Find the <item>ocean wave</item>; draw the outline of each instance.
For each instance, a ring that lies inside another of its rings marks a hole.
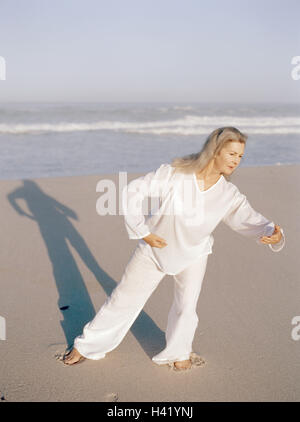
[[[186,128],[182,127],[180,128],[169,128],[153,129],[149,130],[145,129],[128,130],[125,132],[132,133],[144,134],[163,135],[186,135],[184,136],[193,135],[205,135],[210,133],[216,128],[214,127],[206,129],[204,128]],[[267,135],[276,134],[300,134],[300,127],[279,127],[277,128],[240,128],[241,131],[247,134],[263,134]]]
[[[296,117],[259,117],[213,116],[207,116],[187,115],[180,119],[143,122],[102,121],[85,123],[83,122],[38,123],[0,124],[0,134],[36,134],[56,132],[59,133],[67,132],[106,131],[112,131],[142,134],[165,135],[169,134],[184,135],[197,135],[208,134],[217,127],[228,126],[234,126],[247,133],[252,134],[300,134],[300,119]]]

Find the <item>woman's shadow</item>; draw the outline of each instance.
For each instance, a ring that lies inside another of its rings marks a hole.
[[[76,213],[71,209],[43,192],[35,181],[29,180],[23,180],[23,185],[7,195],[10,203],[20,216],[24,216],[35,221],[38,225],[48,251],[59,296],[58,305],[62,313],[63,318],[60,322],[64,331],[68,349],[72,346],[76,336],[81,334],[84,326],[88,322],[95,316],[95,310],[79,270],[68,245],[69,241],[100,284],[107,296],[110,296],[117,283],[106,272],[101,269],[82,236],[78,232],[71,223],[70,218],[78,220]],[[146,313],[142,310],[131,328],[133,335],[150,358],[164,347],[165,339],[164,333]],[[17,202],[18,198],[25,200],[30,213],[25,212]]]

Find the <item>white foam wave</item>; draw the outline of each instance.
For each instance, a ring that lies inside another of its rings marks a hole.
[[[189,128],[179,127],[177,128],[172,128],[152,129],[128,130],[125,132],[132,133],[160,135],[176,134],[174,135],[205,135],[211,133],[216,127],[206,128]],[[275,134],[300,134],[300,127],[280,127],[276,128],[238,128],[248,134],[264,134],[268,135]]]
[[[160,135],[170,134],[183,135],[196,135],[208,134],[217,127],[228,126],[234,126],[247,133],[252,134],[296,134],[300,133],[300,118],[294,117],[258,117],[214,116],[207,116],[187,115],[180,119],[159,121],[141,122],[101,121],[89,123],[71,123],[67,122],[55,123],[42,123],[28,124],[24,123],[16,124],[0,124],[0,134],[33,134],[53,132],[101,131],[102,130],[133,133]]]

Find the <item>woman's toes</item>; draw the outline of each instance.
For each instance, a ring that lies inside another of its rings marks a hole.
[[[65,355],[63,360],[65,364],[66,363],[73,363],[74,359],[74,354],[71,353],[73,352],[69,352],[69,353]]]
[[[190,360],[186,360],[184,361],[180,361],[174,362],[174,364],[175,368],[181,370],[190,369],[192,364]]]
[[[69,365],[77,363],[79,361],[84,359],[84,358],[76,349],[72,349],[69,353],[65,355],[64,359],[64,363]]]

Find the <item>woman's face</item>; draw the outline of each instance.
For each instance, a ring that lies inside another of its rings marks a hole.
[[[235,141],[231,141],[226,143],[215,159],[214,165],[219,172],[224,174],[231,175],[236,168],[237,168],[240,163],[241,159],[244,154],[245,144]]]

